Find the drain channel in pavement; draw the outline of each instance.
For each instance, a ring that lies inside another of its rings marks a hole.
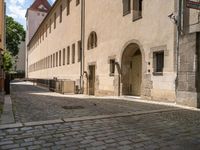
[[[65,110],[72,109],[84,109],[84,107],[82,106],[64,106],[61,108],[67,109]]]

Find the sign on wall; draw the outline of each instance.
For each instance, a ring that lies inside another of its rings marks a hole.
[[[189,9],[190,8],[200,10],[200,2],[198,2],[194,0],[187,0],[186,5]]]

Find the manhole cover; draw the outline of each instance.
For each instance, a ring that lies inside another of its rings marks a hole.
[[[84,107],[82,106],[64,106],[61,108],[68,109],[84,109]]]

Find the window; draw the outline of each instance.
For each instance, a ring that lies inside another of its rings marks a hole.
[[[67,50],[67,64],[70,64],[70,47],[68,45]]]
[[[65,47],[63,50],[63,65],[65,65]]]
[[[153,61],[154,75],[162,75],[163,74],[164,62],[164,51],[160,51],[158,52],[154,52],[153,55]]]
[[[81,41],[78,41],[78,50],[77,48],[78,52],[78,62],[82,61],[81,60],[82,50],[81,46],[82,48],[82,44]]]
[[[75,44],[73,44],[72,47],[72,64],[76,63],[75,62]]]
[[[50,18],[49,29],[49,33],[51,33],[51,23],[52,23]]]
[[[61,56],[61,49],[59,52],[59,66],[61,66],[61,61],[62,63]]]
[[[47,68],[51,67],[50,66],[50,56],[48,56],[47,59]]]
[[[62,21],[62,5],[60,5],[60,24]]]
[[[56,52],[56,68],[58,65],[58,52]]]
[[[40,31],[40,44],[41,42],[41,36],[42,36]]]
[[[70,4],[71,0],[67,0],[67,17],[70,13]]]
[[[131,6],[130,8],[131,4],[131,1],[129,0],[123,0],[123,16],[124,16],[130,13],[131,11]]]
[[[110,59],[110,76],[114,76],[115,70],[115,59]]]
[[[52,56],[51,54],[51,68],[53,67],[53,63],[52,60],[53,62]]]
[[[42,28],[42,40],[44,40],[44,28]]]
[[[48,25],[46,23],[46,28],[45,33],[46,31],[46,38],[47,36]]]
[[[80,0],[76,0],[76,5],[77,7],[80,3]]]
[[[55,52],[53,55],[53,67],[55,67]]]
[[[88,50],[92,49],[96,47],[97,47],[97,36],[96,32],[92,31],[94,32],[91,32],[89,37],[88,40]]]
[[[133,3],[133,21],[137,20],[141,18],[142,18],[142,0],[134,0]]]
[[[54,30],[56,27],[56,13],[54,13]]]

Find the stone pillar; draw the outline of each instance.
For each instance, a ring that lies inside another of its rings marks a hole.
[[[179,59],[178,67],[177,86],[177,98],[176,102],[179,104],[185,105],[193,107],[199,107],[199,77],[200,79],[199,72],[199,54],[200,48],[199,43],[200,45],[200,40],[199,33],[192,33],[180,37]]]

